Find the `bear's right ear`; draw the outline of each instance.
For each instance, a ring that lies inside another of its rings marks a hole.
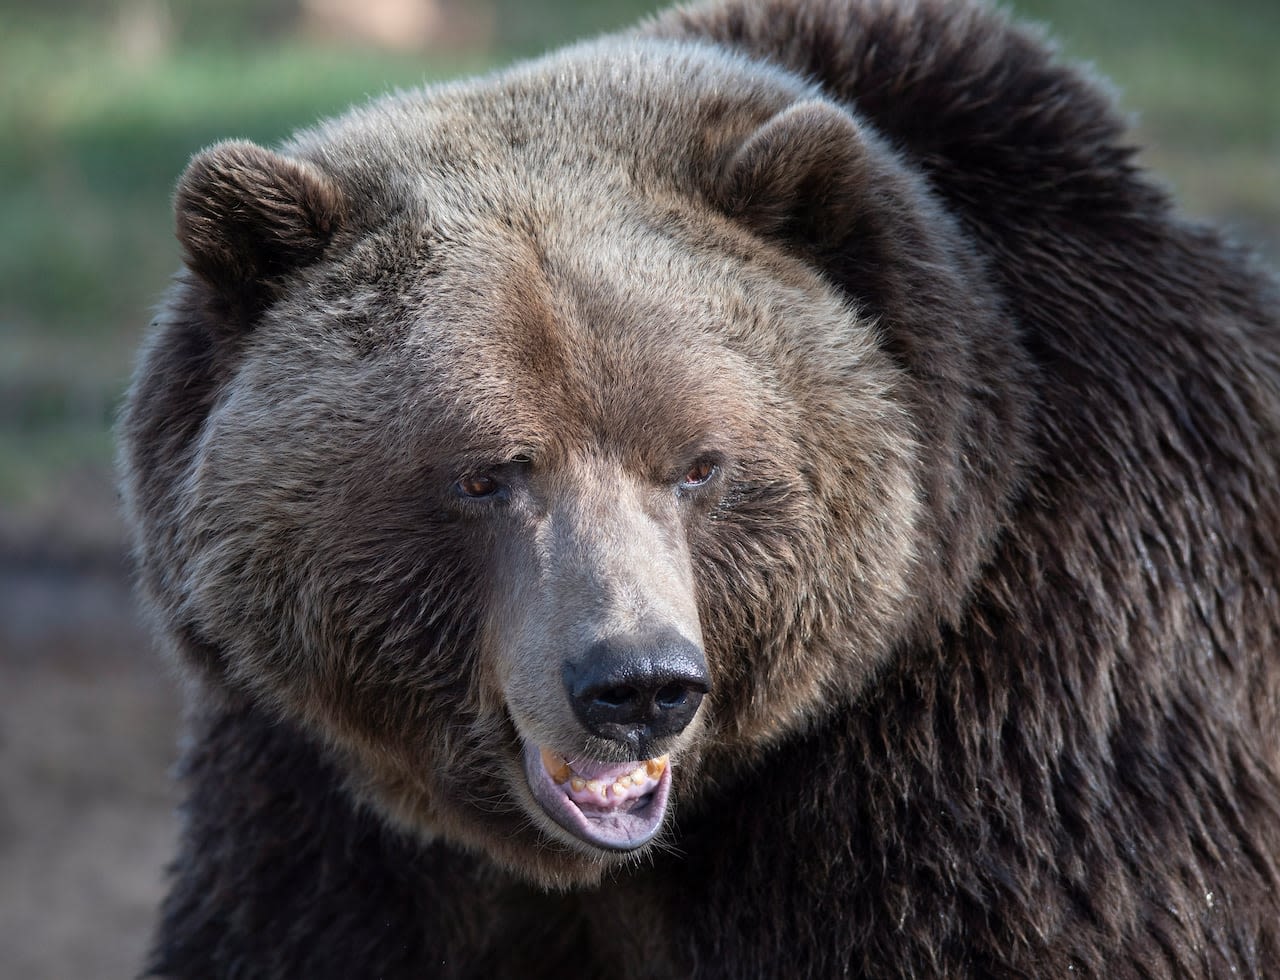
[[[194,157],[179,182],[175,196],[176,230],[186,265],[224,300],[243,326],[253,321],[271,299],[286,275],[318,259],[341,224],[346,207],[342,193],[332,180],[304,161],[288,158],[246,141],[228,141],[216,145]]]

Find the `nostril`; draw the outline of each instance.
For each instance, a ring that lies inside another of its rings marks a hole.
[[[679,683],[671,683],[659,688],[654,697],[654,701],[659,708],[666,710],[674,709],[684,704],[689,694],[688,688]]]
[[[595,702],[608,707],[620,708],[637,701],[639,694],[634,687],[611,687],[598,692],[595,696]]]

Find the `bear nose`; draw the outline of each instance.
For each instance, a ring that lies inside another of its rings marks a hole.
[[[617,636],[592,644],[580,659],[564,666],[564,682],[575,714],[588,731],[600,737],[641,747],[654,738],[678,734],[689,725],[710,685],[701,648],[679,634],[669,633],[655,637]]]

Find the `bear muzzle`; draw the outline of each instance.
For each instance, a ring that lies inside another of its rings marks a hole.
[[[545,814],[579,841],[607,850],[628,852],[649,842],[662,827],[671,787],[672,767],[669,753],[655,754],[654,745],[668,746],[691,725],[711,685],[702,648],[675,630],[668,629],[654,635],[624,634],[597,641],[563,664],[562,677],[565,694],[585,734],[627,747],[629,761],[603,761],[561,752],[526,739],[523,750],[524,770],[532,795]]]

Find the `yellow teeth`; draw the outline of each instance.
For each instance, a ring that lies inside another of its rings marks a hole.
[[[645,762],[644,768],[648,776],[655,779],[659,778],[669,762],[669,755],[664,755],[655,759],[651,759]]]
[[[565,759],[547,748],[542,746],[541,751],[542,761],[545,769],[549,773],[556,784],[562,784],[571,778],[571,770]]]
[[[631,772],[618,777],[612,784],[606,784],[599,780],[585,780],[574,772],[564,757],[545,747],[540,747],[541,759],[546,771],[557,785],[569,784],[574,792],[580,792],[585,789],[605,801],[611,788],[615,796],[622,797],[632,786],[643,786],[647,781],[659,779],[669,763],[669,754],[647,760]]]

